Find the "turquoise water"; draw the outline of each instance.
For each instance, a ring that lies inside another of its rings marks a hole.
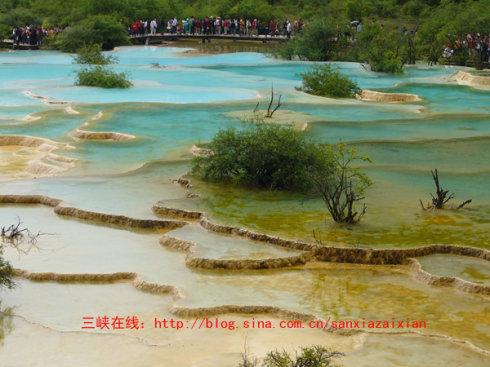
[[[363,224],[353,231],[324,225],[325,213],[322,202],[313,198],[286,198],[281,194],[271,193],[277,209],[270,211],[260,197],[242,190],[216,190],[198,185],[203,194],[200,200],[187,202],[178,198],[180,205],[207,210],[218,219],[233,219],[235,223],[288,236],[310,238],[313,229],[325,231],[326,237],[348,243],[383,246],[455,241],[459,243],[486,246],[490,245],[481,235],[489,230],[488,219],[490,192],[486,189],[489,172],[490,92],[452,84],[447,79],[459,69],[444,66],[430,67],[421,65],[407,67],[404,74],[395,76],[373,73],[356,63],[333,63],[362,87],[389,92],[414,93],[422,98],[420,102],[400,104],[369,103],[352,100],[313,99],[294,90],[300,83],[300,75],[314,63],[282,61],[263,54],[247,52],[211,55],[183,55],[185,49],[166,47],[125,47],[111,53],[119,59],[116,70],[128,72],[135,86],[126,90],[106,90],[73,86],[74,73],[77,69],[72,55],[49,52],[16,51],[0,53],[0,133],[41,137],[70,144],[74,149],[58,151],[62,155],[78,159],[74,167],[62,173],[72,181],[68,195],[65,178],[39,178],[34,182],[17,185],[17,193],[25,187],[76,201],[87,190],[96,197],[113,196],[104,189],[86,189],[89,175],[104,182],[120,181],[119,198],[134,190],[139,193],[138,183],[148,178],[137,169],[153,162],[177,162],[181,174],[189,169],[190,150],[193,145],[209,141],[220,130],[226,128],[245,128],[247,124],[226,114],[231,112],[252,110],[258,100],[265,107],[271,85],[283,96],[284,109],[310,115],[312,121],[305,133],[315,141],[328,143],[345,142],[354,145],[360,153],[371,158],[372,163],[364,165],[375,185],[367,192],[368,213]],[[433,189],[429,171],[438,168],[446,186],[460,199],[473,198],[470,210],[443,213],[452,220],[427,219],[420,211],[418,200],[426,201]],[[175,171],[163,165],[151,173],[157,189],[150,195],[144,192],[129,206],[138,211],[137,201],[148,203],[155,199],[170,200],[167,189]],[[109,131],[134,135],[134,140],[114,142],[75,139],[70,136],[78,128],[93,131]],[[46,101],[67,102],[75,112],[66,110],[67,104],[47,104]],[[400,237],[407,226],[413,228],[412,235]],[[124,181],[106,176],[126,173]],[[158,182],[166,181],[161,187],[161,199],[158,194]],[[290,218],[279,226],[281,216]],[[386,201],[386,192],[394,196]],[[477,237],[466,235],[467,229]],[[456,221],[449,231],[447,225]]]

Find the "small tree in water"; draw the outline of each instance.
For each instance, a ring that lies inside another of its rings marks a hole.
[[[363,199],[364,191],[371,183],[365,174],[353,165],[356,160],[364,161],[368,159],[357,156],[354,150],[341,145],[319,145],[308,140],[304,135],[290,127],[260,123],[257,123],[246,129],[238,131],[234,129],[220,131],[207,147],[210,153],[193,158],[193,173],[199,176],[205,181],[228,183],[272,190],[298,191],[307,194],[319,194],[335,222],[352,224],[358,222],[366,211],[366,205],[359,212],[356,208],[356,204]]]
[[[358,210],[356,204],[363,200],[365,191],[372,183],[370,179],[357,167],[352,166],[357,161],[365,162],[370,160],[366,157],[357,156],[355,149],[346,147],[343,143],[333,146],[324,146],[324,154],[329,156],[333,160],[333,164],[323,165],[318,166],[312,174],[312,179],[315,185],[334,221],[339,223],[354,224],[358,222],[366,212],[367,208],[364,203],[362,209]]]
[[[88,44],[90,45],[85,45],[79,49],[75,61],[76,63],[84,66],[82,69],[78,70],[76,77],[75,85],[91,87],[112,88],[130,88],[132,84],[126,73],[118,73],[106,66],[119,61],[113,56],[107,56],[103,54],[101,46],[97,44]]]
[[[106,88],[118,88],[122,89],[129,88],[133,85],[128,79],[127,73],[118,73],[99,65],[96,66],[91,68],[84,68],[78,71],[75,84],[79,86],[95,87]]]
[[[272,190],[282,190],[307,192],[312,190],[312,185],[308,177],[311,171],[310,167],[317,165],[319,148],[311,142],[301,133],[288,126],[283,126],[259,122],[243,130],[230,129],[219,131],[207,147],[212,153],[208,155],[194,158],[193,163],[193,172],[206,181],[228,183]]]
[[[3,258],[3,253],[4,245],[6,244],[17,250],[21,254],[27,254],[31,249],[36,248],[36,244],[39,237],[48,234],[39,232],[35,233],[31,232],[27,227],[23,226],[19,218],[17,223],[9,226],[4,226],[0,227],[0,288],[5,287],[9,289],[13,288],[15,284],[13,280],[14,271],[10,263]],[[22,245],[28,245],[26,247]]]
[[[338,69],[326,64],[327,65],[315,66],[313,67],[305,73],[301,74],[303,81],[303,86],[297,89],[310,94],[321,96],[339,98],[352,98],[361,91],[358,85],[340,72]]]
[[[103,54],[102,49],[100,44],[90,44],[82,46],[78,51],[74,61],[78,64],[103,65],[113,64],[118,62],[117,58],[111,55],[109,56]]]

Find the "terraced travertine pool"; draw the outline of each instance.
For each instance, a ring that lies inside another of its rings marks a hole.
[[[347,354],[340,362],[347,366],[486,366],[490,361],[489,249],[490,245],[490,91],[457,84],[451,77],[460,70],[452,67],[410,66],[403,75],[394,76],[372,73],[356,63],[335,63],[339,68],[366,89],[419,95],[419,103],[382,103],[312,97],[294,90],[310,63],[281,61],[262,54],[245,52],[214,55],[185,55],[180,47],[129,47],[113,51],[120,61],[116,68],[130,73],[135,87],[120,92],[73,86],[75,66],[70,55],[44,51],[0,52],[0,225],[8,225],[20,219],[34,232],[45,232],[34,248],[5,247],[5,256],[16,269],[16,289],[1,291],[0,358],[7,365],[128,366],[158,364],[186,366],[236,366],[245,345],[257,357],[275,348],[295,349],[303,345],[322,344]],[[319,198],[207,184],[192,178],[192,188],[185,188],[174,181],[189,171],[192,145],[209,141],[220,128],[247,126],[238,116],[251,112],[259,99],[265,105],[271,85],[283,96],[290,119],[297,123],[309,122],[304,133],[319,142],[347,142],[374,161],[363,167],[375,183],[366,194],[368,213],[360,224],[350,228],[332,224]],[[154,317],[190,320],[207,315],[240,321],[253,318],[277,321],[295,314],[306,318],[427,320],[428,329],[393,332],[366,330],[344,333],[305,329],[287,330],[161,330],[148,327],[143,330],[89,331],[81,329],[83,315],[136,315],[150,323]],[[469,207],[457,211],[423,212],[418,200],[428,201],[433,186],[429,170],[438,168],[443,184],[456,193],[457,200],[474,199]],[[330,246],[343,247],[336,256],[318,254],[311,246],[314,231]],[[391,257],[379,262],[370,250],[400,249]],[[102,131],[113,140],[89,139]],[[415,254],[420,268],[404,261]],[[220,225],[239,227],[253,232],[226,229]],[[437,245],[416,253],[409,249]]]

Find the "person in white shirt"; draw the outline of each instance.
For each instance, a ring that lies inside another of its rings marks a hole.
[[[157,23],[156,19],[153,19],[150,24],[150,31],[153,36],[154,34],[155,36],[157,27]]]

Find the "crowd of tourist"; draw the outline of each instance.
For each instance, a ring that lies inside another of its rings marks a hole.
[[[456,54],[465,53],[469,56],[475,57],[480,56],[482,62],[490,62],[490,35],[483,35],[479,33],[474,34],[467,34],[466,36],[462,35],[458,36],[453,43],[448,43],[443,51],[443,57],[449,60]]]
[[[155,19],[150,21],[146,20],[136,20],[129,26],[128,31],[131,36],[136,36],[160,33],[200,35],[222,35],[255,36],[261,35],[272,36],[285,36],[289,38],[295,33],[300,31],[305,24],[300,20],[294,21],[286,20],[282,22],[275,20],[271,20],[268,22],[262,22],[256,18],[252,19],[246,18],[212,17],[198,18],[192,17],[179,20],[175,17],[166,21],[159,22]]]
[[[37,46],[41,45],[44,38],[49,36],[58,34],[61,30],[57,28],[52,28],[48,29],[41,27],[31,26],[17,27],[13,27],[11,37],[12,38],[14,45],[27,44],[25,45]]]
[[[174,17],[167,21],[147,20],[135,20],[128,28],[129,36],[136,36],[153,35],[159,33],[198,35],[218,35],[255,36],[263,35],[272,37],[277,36],[285,36],[289,38],[303,29],[304,25],[302,20],[291,21],[287,19],[281,22],[273,19],[268,22],[262,22],[258,19],[221,17],[212,17],[198,18],[192,17],[179,20]],[[470,57],[480,57],[483,63],[490,63],[490,35],[476,34],[461,35],[455,38],[454,42],[448,43],[441,54],[449,61],[456,55],[464,54]],[[22,45],[40,46],[45,37],[56,35],[62,31],[57,28],[45,28],[31,25],[20,27],[13,27],[11,36],[14,45]],[[355,34],[363,31],[361,19],[350,22],[351,36],[355,40]],[[337,25],[337,29],[340,35],[340,29]]]

